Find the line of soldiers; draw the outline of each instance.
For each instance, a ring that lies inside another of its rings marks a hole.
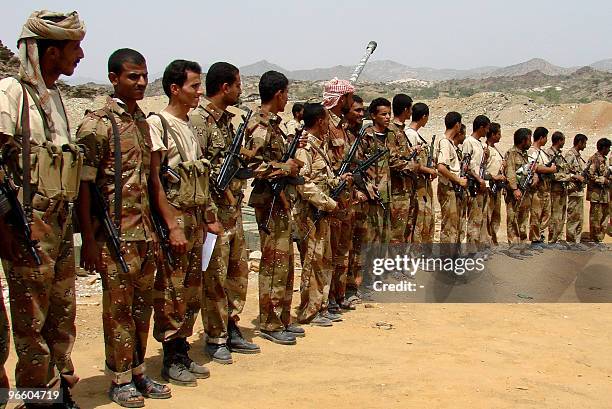
[[[242,85],[237,67],[222,61],[209,68],[202,93],[201,68],[195,61],[175,60],[165,69],[162,81],[169,106],[147,118],[139,107],[148,82],[146,59],[137,51],[125,48],[115,51],[108,59],[108,77],[115,91],[99,109],[86,113],[73,140],[56,82],[60,75],[71,75],[84,55],[80,45],[86,30],[76,12],[66,14],[42,11],[31,14],[19,39],[21,75],[0,81],[1,200],[17,191],[19,200],[0,206],[2,237],[11,237],[0,250],[9,286],[12,326],[17,353],[16,386],[22,388],[62,388],[65,400],[56,407],[77,408],[69,390],[78,382],[70,356],[76,335],[75,268],[73,230],[77,225],[82,238],[80,267],[100,274],[103,287],[103,324],[107,373],[111,379],[109,398],[125,407],[144,407],[144,398],[169,399],[171,388],[148,377],[144,363],[151,316],[154,336],[163,346],[162,378],[175,385],[194,386],[211,373],[189,357],[189,341],[200,309],[206,335],[206,351],[214,362],[232,364],[232,353],[260,353],[260,347],[246,339],[238,326],[248,287],[247,258],[241,211],[247,180],[254,179],[248,204],[254,208],[260,234],[259,309],[260,337],[282,345],[294,345],[306,332],[290,318],[294,278],[294,241],[298,242],[302,271],[297,323],[330,327],[359,302],[364,244],[411,243],[417,251],[427,251],[434,239],[433,181],[438,175],[437,194],[442,212],[441,242],[460,243],[465,235],[470,253],[483,244],[497,244],[502,193],[508,208],[508,242],[540,245],[543,230],[549,228],[549,242],[559,241],[567,208],[567,241],[580,241],[583,183],[587,183],[587,200],[591,200],[591,236],[600,243],[608,215],[610,174],[605,162],[611,142],[604,138],[597,142],[598,152],[584,165],[579,154],[587,144],[584,135],[576,136],[573,150],[560,157],[565,137],[555,132],[550,150],[544,151],[548,130],[537,128],[531,152],[531,130],[516,130],[513,147],[504,157],[494,145],[501,139],[501,128],[484,116],[475,117],[472,136],[467,137],[460,113],[446,114],[444,138],[428,143],[418,132],[429,120],[429,108],[403,94],[373,100],[367,109],[373,125],[363,128],[364,104],[349,81],[334,79],[325,84],[322,103],[312,102],[293,110],[296,122],[283,130],[280,114],[288,102],[289,80],[276,70],[263,73],[259,84],[260,106],[244,126],[235,131],[229,107],[239,101]],[[0,386],[9,387],[3,365],[8,354],[9,326],[4,304],[0,302]],[[218,181],[227,162],[236,159],[242,168],[222,190]],[[202,247],[208,233],[217,236],[209,266],[202,272]],[[237,137],[243,136],[238,152],[229,152]],[[527,254],[522,246],[513,257]]]

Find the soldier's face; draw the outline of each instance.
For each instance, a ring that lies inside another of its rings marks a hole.
[[[142,100],[148,83],[148,75],[146,63],[141,65],[128,62],[124,62],[122,65],[122,72],[118,74],[112,72],[108,74],[115,91],[115,95],[125,102]]]
[[[200,97],[202,94],[202,84],[200,75],[191,71],[187,71],[187,77],[182,87],[178,87],[175,83],[171,87],[173,97],[177,98],[180,103],[191,108],[196,108],[198,105]]]
[[[357,123],[360,124],[363,122],[364,114],[364,108],[362,103],[354,102],[353,103],[350,110],[349,111],[346,116],[349,123],[353,124]]]
[[[494,143],[498,143],[501,139],[502,134],[501,133],[501,129],[499,132],[492,136],[492,142]]]
[[[287,88],[282,91],[279,91],[276,95],[278,99],[278,104],[279,112],[283,112],[288,101],[288,88]]]
[[[587,142],[586,141],[582,141],[577,145],[577,149],[580,151],[584,150],[586,147]]]
[[[63,75],[70,76],[73,74],[76,67],[82,58],[84,58],[84,54],[79,41],[74,41],[72,40],[67,42],[63,48],[53,47],[49,47],[48,51],[46,56],[50,58],[54,61],[58,71]]]
[[[377,108],[377,112],[373,117],[372,119],[375,125],[386,128],[389,125],[391,116],[391,109],[390,107],[382,106],[378,106]]]
[[[225,96],[226,100],[225,102],[229,105],[235,105],[239,100],[242,91],[241,86],[241,79],[239,74],[237,74],[235,79],[232,84],[227,84],[227,87],[225,89]]]

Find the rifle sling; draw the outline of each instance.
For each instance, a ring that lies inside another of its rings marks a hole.
[[[121,151],[120,132],[114,115],[109,108],[105,108],[106,113],[111,123],[113,135],[113,140],[115,152],[114,153],[114,193],[115,197],[114,204],[114,211],[115,223],[120,237],[121,233],[121,219],[122,197],[122,160]]]
[[[22,182],[23,204],[27,219],[31,219],[32,215],[31,200],[32,200],[31,185],[31,167],[30,169],[31,161],[31,147],[30,142],[31,132],[29,118],[29,107],[27,93],[23,83],[20,82],[22,86],[22,100],[23,102],[21,114],[22,154],[22,172],[23,170]],[[47,118],[43,115],[43,122]]]

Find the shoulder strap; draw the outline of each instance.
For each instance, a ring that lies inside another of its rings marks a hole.
[[[120,132],[114,115],[109,108],[105,108],[104,110],[111,123],[113,135],[113,141],[115,150],[114,155],[114,165],[115,169],[114,178],[114,191],[115,193],[114,208],[115,224],[120,235],[121,223],[122,195],[122,184],[121,180],[122,174],[122,160],[121,153]]]
[[[29,115],[29,106],[27,92],[22,82],[20,82],[22,86],[22,108],[21,112],[22,156],[22,172],[23,170],[22,184],[23,202],[24,210],[28,218],[31,218],[31,202],[32,198],[31,187],[31,171],[30,167],[31,163],[31,155],[30,136],[31,138]],[[45,116],[43,114],[43,120],[46,120]]]
[[[45,136],[45,139],[51,143],[52,139],[50,132],[50,129],[46,115],[41,105],[37,94],[33,87],[29,84],[23,81],[19,78],[16,78],[22,86],[22,90],[25,95],[26,91],[32,98],[39,113],[42,119]],[[24,105],[24,110],[29,111],[29,105]],[[23,101],[27,102],[27,98]],[[28,113],[28,119],[29,117],[29,112]]]
[[[163,131],[163,142],[167,149],[168,145],[168,132],[171,136],[176,146],[182,161],[187,163],[188,158],[181,143],[176,136],[175,132],[172,131],[171,127],[166,118],[159,114],[153,114],[159,117],[162,125]],[[165,164],[167,165],[168,160],[166,154]]]

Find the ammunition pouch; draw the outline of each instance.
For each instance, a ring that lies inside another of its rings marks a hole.
[[[166,179],[166,195],[169,203],[178,208],[191,208],[205,205],[208,201],[209,197],[209,180],[210,164],[206,159],[201,159],[196,161],[182,162],[172,170],[179,176],[177,183]]]

